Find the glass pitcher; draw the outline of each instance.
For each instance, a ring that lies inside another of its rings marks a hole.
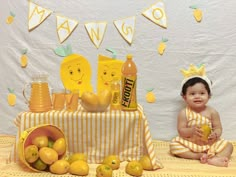
[[[48,74],[44,73],[37,73],[32,76],[32,80],[31,83],[27,83],[24,88],[23,91],[23,95],[29,107],[30,111],[35,112],[46,112],[52,109],[51,97],[50,96],[48,82]],[[26,91],[30,88],[28,87],[31,87],[31,94],[29,100],[26,95]]]

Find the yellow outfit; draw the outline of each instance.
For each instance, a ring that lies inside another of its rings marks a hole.
[[[207,153],[209,157],[213,157],[216,154],[222,151],[226,146],[228,142],[228,141],[225,140],[220,138],[213,144],[211,145],[199,145],[189,141],[179,136],[178,136],[173,139],[172,140],[170,144],[170,152],[175,155],[190,151],[195,152],[205,152]],[[187,107],[185,112],[186,112],[187,123],[188,127],[191,127],[195,125],[199,125],[208,124],[208,126],[212,127],[212,125],[210,121],[207,117],[205,117],[200,114],[193,111],[189,108]]]

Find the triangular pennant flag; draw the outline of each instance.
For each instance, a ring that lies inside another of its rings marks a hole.
[[[71,19],[70,19],[66,17],[58,16],[58,15],[56,16],[57,22],[57,33],[61,44],[62,43],[71,35],[71,34],[77,26],[78,25],[78,21]]]
[[[43,8],[44,7],[41,7],[34,3],[30,1],[29,0],[29,4],[28,21],[28,30],[30,31],[32,30],[41,24],[52,12],[51,10]]]
[[[165,12],[165,7],[163,2],[161,1],[157,2],[157,3],[153,5],[142,13],[143,17],[144,16],[158,25],[164,28],[167,28],[167,20]]]
[[[119,20],[114,21],[114,24],[117,29],[124,39],[130,44],[132,43],[133,38],[135,30],[135,23],[136,17],[134,16],[131,17]]]
[[[92,42],[93,42],[97,49],[100,45],[102,41],[106,30],[107,24],[106,22],[100,22],[94,23],[96,22],[90,22],[92,23],[87,23],[86,22],[85,27]]]

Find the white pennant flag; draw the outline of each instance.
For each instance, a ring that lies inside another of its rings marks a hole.
[[[143,16],[144,14],[144,16],[158,25],[162,27],[167,28],[167,20],[165,12],[165,7],[163,2],[161,1],[157,2],[157,3],[153,5],[142,13]]]
[[[57,22],[57,33],[61,44],[62,43],[71,35],[71,34],[75,29],[77,27],[78,23],[78,21],[71,19],[70,19],[66,17],[58,16],[58,15],[56,16]]]
[[[117,29],[124,39],[130,44],[132,43],[133,38],[135,30],[135,25],[136,17],[134,16],[131,17],[119,20],[114,21],[114,24]]]
[[[91,40],[94,44],[97,47],[95,48],[99,48],[99,47],[102,41],[106,30],[107,24],[106,22],[90,22],[92,23],[87,23],[86,22],[85,27]]]
[[[38,4],[33,3],[30,1],[29,2],[28,22],[28,30],[30,31],[32,30],[41,24],[52,12],[51,10],[43,8],[43,7],[36,5]]]

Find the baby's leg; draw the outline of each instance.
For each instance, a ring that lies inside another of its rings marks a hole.
[[[207,159],[207,163],[211,165],[226,167],[228,166],[229,160],[230,157],[233,151],[233,147],[231,143],[228,143],[227,145],[220,153],[216,154],[217,155],[211,158]]]
[[[207,163],[211,165],[223,167],[228,167],[228,165],[229,161],[227,157],[220,157],[214,156],[214,157],[207,159]]]
[[[177,154],[175,155],[182,158],[189,159],[199,160],[203,163],[206,163],[207,157],[206,158],[202,159],[200,159],[204,156],[205,157],[206,153],[200,153],[189,151],[188,152],[180,153],[181,154]],[[204,161],[206,162],[203,162]]]

